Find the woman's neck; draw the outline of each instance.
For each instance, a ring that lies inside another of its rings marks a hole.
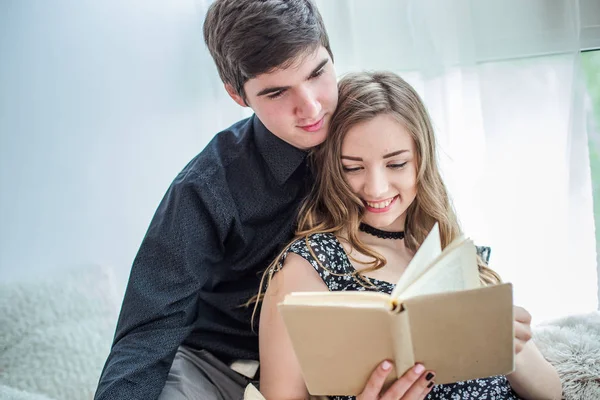
[[[391,249],[398,251],[402,251],[406,250],[405,241],[404,239],[384,239],[362,231],[360,231],[357,236],[361,242],[375,250],[378,248],[382,248]]]

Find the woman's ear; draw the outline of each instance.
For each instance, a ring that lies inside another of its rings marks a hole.
[[[227,92],[232,99],[239,105],[243,107],[248,107],[248,106],[245,101],[233,88],[230,84],[226,83],[224,85]]]

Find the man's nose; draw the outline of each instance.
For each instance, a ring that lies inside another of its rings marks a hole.
[[[318,118],[322,108],[320,103],[315,92],[309,88],[304,88],[299,92],[297,105],[296,106],[296,114],[301,118],[306,119],[311,121],[308,122],[318,122],[316,121],[312,121],[312,119]]]

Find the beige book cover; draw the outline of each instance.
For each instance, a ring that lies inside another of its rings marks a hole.
[[[373,292],[323,292],[293,293],[287,296],[279,307],[301,367],[310,395],[357,395],[362,391],[373,370],[384,360],[391,360],[395,367],[388,380],[389,385],[417,362],[436,372],[436,385],[511,373],[514,369],[514,344],[512,284],[480,287],[475,246],[471,241],[461,237],[441,251],[439,228],[436,224],[400,279],[391,295]]]

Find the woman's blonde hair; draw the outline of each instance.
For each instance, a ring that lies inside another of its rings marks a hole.
[[[345,239],[352,248],[374,259],[361,274],[382,268],[386,263],[385,258],[362,243],[358,236],[359,226],[364,210],[363,202],[352,191],[346,180],[341,161],[341,150],[343,141],[348,131],[354,126],[383,114],[392,116],[407,129],[415,143],[417,168],[417,185],[416,198],[406,211],[405,234],[405,246],[415,253],[437,221],[443,249],[461,234],[460,226],[438,168],[434,133],[428,113],[418,94],[410,85],[397,75],[389,72],[361,72],[346,75],[338,84],[339,92],[338,106],[331,120],[327,140],[311,153],[311,164],[316,176],[315,183],[309,195],[303,203],[299,212],[295,241],[299,238],[307,238],[314,233],[332,233]],[[255,311],[263,291],[269,283],[273,273],[279,268],[281,258],[288,248],[289,244],[269,267],[263,276],[259,293],[248,304],[256,302]],[[500,277],[478,257],[480,280],[485,285],[500,283]],[[365,281],[364,275],[357,278]]]

